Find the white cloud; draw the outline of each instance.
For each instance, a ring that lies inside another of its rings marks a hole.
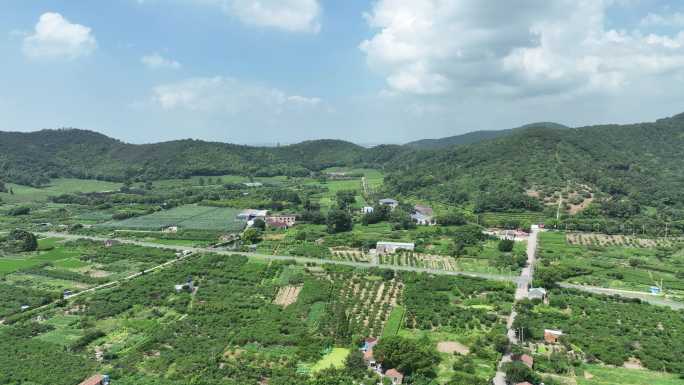
[[[153,89],[152,102],[165,110],[181,110],[210,113],[234,115],[243,113],[248,114],[280,113],[297,108],[314,108],[323,103],[321,99],[288,94],[278,89],[245,83],[233,78],[216,76],[218,77],[206,77],[192,78],[177,82],[158,86]]]
[[[684,13],[678,12],[666,14],[650,13],[642,19],[640,24],[643,26],[654,26],[677,27],[684,27]]]
[[[95,38],[92,34],[90,28],[79,24],[71,23],[60,14],[49,12],[41,15],[33,33],[25,37],[23,41],[23,51],[25,55],[31,58],[50,58],[48,59],[60,58],[73,59],[91,54],[97,48],[97,43]]]
[[[152,54],[146,55],[141,58],[141,62],[146,66],[151,69],[181,69],[181,64],[177,61],[170,59],[164,57],[158,53],[154,53]]]
[[[318,33],[321,27],[319,20],[322,10],[319,0],[185,0],[196,3],[220,6],[224,11],[237,17],[242,23],[255,26],[276,28],[292,32]]]
[[[475,93],[506,95],[565,95],[593,91],[617,90],[629,84],[632,80],[647,76],[663,76],[684,70],[684,32],[673,35],[661,35],[633,30],[614,30],[606,27],[606,14],[610,6],[621,5],[614,0],[521,0],[514,3],[502,3],[493,8],[479,0],[379,0],[365,17],[375,34],[360,44],[370,67],[385,76],[390,92],[420,95],[469,95]]]

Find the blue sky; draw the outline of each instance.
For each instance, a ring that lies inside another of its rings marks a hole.
[[[515,2],[468,0],[393,0],[357,1],[289,0],[120,0],[101,2],[80,0],[4,0],[0,8],[0,130],[31,131],[44,128],[77,127],[98,131],[122,140],[139,143],[192,137],[201,139],[243,143],[287,143],[316,138],[339,138],[361,143],[395,143],[427,137],[439,137],[483,129],[503,129],[535,121],[555,121],[574,126],[598,123],[648,121],[684,111],[684,6],[675,1],[645,0],[522,0]]]

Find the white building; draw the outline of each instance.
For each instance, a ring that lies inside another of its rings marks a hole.
[[[386,199],[380,199],[379,202],[380,205],[388,206],[392,209],[396,208],[398,206],[399,202],[396,200],[388,198],[384,198]]]
[[[376,254],[389,254],[394,253],[398,250],[406,250],[413,251],[415,247],[414,243],[390,242],[382,242],[378,242],[376,246]]]
[[[267,210],[246,209],[237,215],[237,219],[240,220],[244,220],[248,221],[256,219],[260,219],[265,220],[268,214],[268,210]]]
[[[370,206],[366,206],[362,208],[362,213],[364,214],[368,214],[373,213],[374,209],[374,208]]]

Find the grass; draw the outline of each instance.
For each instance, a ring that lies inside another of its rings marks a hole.
[[[236,231],[241,229],[245,224],[241,221],[236,221],[235,219],[240,210],[230,208],[206,207],[195,205],[185,205],[168,210],[161,211],[151,214],[139,217],[135,217],[120,221],[112,221],[102,224],[103,227],[113,227],[135,229],[142,229],[155,230],[170,226],[177,226],[183,229],[206,230]]]
[[[4,193],[0,193],[0,199],[9,203],[30,203],[47,201],[50,196],[56,196],[64,194],[80,192],[86,193],[118,190],[123,184],[110,182],[94,180],[86,180],[61,178],[51,180],[50,184],[44,187],[38,188],[13,184],[7,184],[8,188],[12,189],[15,194]]]
[[[609,367],[594,365],[588,365],[584,367],[585,371],[591,374],[594,378],[588,379],[581,375],[577,376],[577,385],[611,385],[615,384],[626,385],[684,385],[684,379],[678,378],[677,375],[651,371]]]
[[[311,367],[311,372],[314,373],[330,367],[338,368],[342,368],[344,365],[346,357],[350,354],[350,349],[344,348],[333,348],[330,352],[321,358],[316,364]]]
[[[7,274],[24,269],[39,265],[46,262],[53,262],[75,257],[80,256],[80,252],[78,250],[68,249],[61,247],[57,247],[47,251],[41,251],[33,253],[27,253],[6,257],[0,258],[0,275]]]
[[[405,311],[405,308],[401,306],[395,306],[390,313],[390,314],[383,330],[382,337],[388,337],[393,336],[397,334],[402,324]]]

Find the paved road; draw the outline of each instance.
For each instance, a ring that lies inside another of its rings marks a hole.
[[[402,266],[383,264],[370,264],[366,262],[357,262],[292,256],[278,255],[268,255],[264,254],[240,252],[220,249],[169,245],[165,245],[156,243],[120,238],[111,238],[95,236],[89,236],[52,232],[39,232],[38,235],[49,237],[56,237],[73,240],[78,239],[85,239],[97,241],[103,241],[112,239],[122,243],[154,248],[167,249],[179,251],[190,251],[194,253],[211,253],[223,255],[243,255],[249,257],[260,258],[270,260],[293,260],[301,264],[309,263],[321,265],[326,264],[344,265],[347,266],[364,268],[375,267],[398,271],[405,271],[422,272],[437,275],[466,276],[501,281],[507,281],[516,282],[517,279],[513,276],[482,273],[442,270],[407,266]]]
[[[638,298],[645,302],[655,305],[666,306],[676,310],[684,309],[684,303],[659,296],[655,296],[645,292],[632,291],[599,287],[564,283],[559,283],[560,287],[579,290],[596,294],[609,295],[617,295],[626,298]]]
[[[517,286],[515,294],[515,303],[527,297],[528,293],[528,289],[532,282],[534,271],[534,265],[536,261],[536,256],[538,233],[538,228],[534,226],[527,241],[527,263],[521,272],[520,276],[517,280]],[[501,369],[504,364],[511,361],[511,354],[505,354],[498,365],[498,369],[493,380],[493,385],[506,385],[506,378],[505,374]],[[509,341],[512,345],[518,343],[513,324],[518,313],[513,309],[507,321],[507,333]]]

